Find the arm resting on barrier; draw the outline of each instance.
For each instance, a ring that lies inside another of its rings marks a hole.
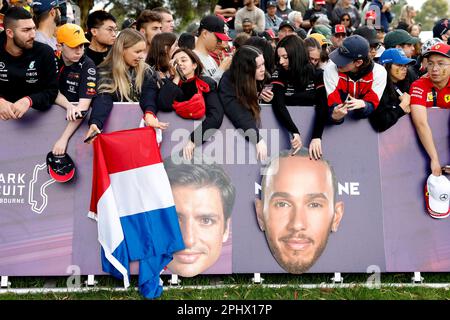
[[[430,158],[431,162],[430,165],[432,174],[439,177],[442,173],[438,155],[433,138],[432,131],[428,123],[427,115],[427,111],[426,107],[419,105],[411,105],[411,111],[412,119],[416,129],[417,133],[422,144]]]

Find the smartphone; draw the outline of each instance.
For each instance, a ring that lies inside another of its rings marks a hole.
[[[446,174],[450,174],[450,165],[445,165],[447,166],[442,167],[442,173]]]
[[[84,143],[86,143],[90,142],[93,138],[97,136],[99,132],[96,131],[93,133],[88,137],[84,140]]]
[[[187,79],[183,72],[181,70],[178,64],[179,63],[175,63],[175,66],[176,70],[180,77],[182,81],[186,81]]]
[[[85,111],[81,111],[81,115],[79,114],[76,115],[76,119],[82,119],[87,115],[88,111],[87,110]],[[66,120],[68,120],[67,117]]]
[[[347,95],[347,97],[345,101],[344,102],[342,107],[349,108],[351,107],[348,105],[351,99],[351,96],[349,95]]]
[[[269,84],[264,85],[263,91],[272,91],[273,87],[273,86],[271,83]]]

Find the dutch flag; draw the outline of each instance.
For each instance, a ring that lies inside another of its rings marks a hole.
[[[129,286],[129,262],[139,260],[139,288],[142,295],[147,298],[155,298],[160,296],[162,292],[162,286],[159,276],[164,267],[172,260],[174,252],[184,249],[184,245],[169,181],[162,162],[160,153],[153,128],[147,127],[98,135],[94,143],[93,183],[89,216],[98,221],[98,239],[102,248],[102,263],[103,271],[107,272],[118,278],[123,279],[125,288]]]

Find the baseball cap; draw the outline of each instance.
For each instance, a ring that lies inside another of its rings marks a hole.
[[[134,25],[136,25],[136,19],[132,18],[129,18],[124,20],[121,27],[122,27],[122,31],[123,30],[127,28],[131,28]]]
[[[425,187],[425,198],[427,209],[430,215],[434,218],[445,218],[449,216],[450,212],[449,208],[450,190],[450,181],[443,175],[439,176],[435,176],[431,174],[428,178]]]
[[[36,14],[40,14],[50,10],[53,8],[57,7],[63,3],[65,3],[65,0],[38,0],[32,2],[33,13]]]
[[[74,48],[82,44],[89,43],[85,36],[82,28],[78,25],[69,23],[70,24],[65,24],[57,28],[56,32],[56,36],[58,43],[64,44],[71,48]]]
[[[314,0],[314,3],[324,5],[326,4],[326,0]]]
[[[387,49],[395,47],[396,45],[407,44],[415,44],[419,42],[419,38],[413,37],[406,31],[402,29],[397,29],[387,33],[384,40],[384,44]]]
[[[275,1],[268,1],[266,4],[266,8],[272,7],[276,7],[277,6],[277,2]]]
[[[406,57],[406,56],[403,50],[399,48],[391,48],[386,50],[385,50],[381,56],[378,62],[381,64],[386,64],[390,63],[403,65],[407,65],[414,64],[415,60]]]
[[[369,43],[366,39],[359,35],[353,35],[344,39],[342,46],[336,49],[330,53],[329,57],[338,67],[342,67],[350,63],[355,60],[367,58],[369,53]]]
[[[346,35],[346,29],[344,25],[340,24],[336,24],[333,28],[332,32],[333,36],[334,34],[345,33]]]
[[[447,18],[443,18],[438,21],[437,21],[432,30],[433,32],[433,37],[435,38],[439,38],[449,30],[450,30],[450,26],[449,22]]]
[[[353,34],[355,35],[359,35],[364,38],[368,41],[370,45],[373,45],[381,43],[382,42],[378,39],[376,30],[367,26],[361,26],[355,30]]]
[[[366,21],[367,19],[371,19],[375,20],[376,18],[376,11],[374,10],[370,10],[366,12],[365,17]]]
[[[432,54],[437,54],[450,58],[450,45],[443,43],[439,43],[430,48],[424,55],[423,53],[423,57],[427,57]]]
[[[258,34],[258,36],[263,38],[269,41],[272,40],[276,39],[277,37],[275,33],[272,29],[266,29],[266,30]]]
[[[284,27],[289,27],[294,31],[296,31],[296,28],[294,24],[289,20],[285,20],[280,23],[278,31],[279,30],[280,30]]]
[[[423,55],[429,51],[431,47],[432,47],[437,44],[441,43],[445,43],[439,38],[431,38],[433,39],[429,39],[424,42],[421,48],[421,51],[422,55]]]
[[[308,37],[313,38],[319,42],[320,46],[327,45],[331,45],[331,42],[328,40],[327,40],[325,36],[319,33],[313,33],[308,36]]]
[[[74,163],[70,157],[67,153],[61,156],[57,156],[50,152],[49,151],[46,158],[47,170],[51,177],[58,182],[66,182],[70,180],[74,177],[75,173],[75,167]]]
[[[213,32],[216,36],[218,38],[223,41],[230,41],[232,40],[227,34],[225,27],[225,22],[221,19],[218,17],[214,15],[207,15],[200,21],[199,30],[205,29],[206,30],[210,32]]]

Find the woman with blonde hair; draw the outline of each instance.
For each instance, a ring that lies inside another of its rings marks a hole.
[[[397,28],[399,29],[403,29],[407,31],[409,27],[415,24],[414,18],[416,17],[417,13],[413,6],[405,4],[401,9],[400,13],[399,22]]]
[[[115,102],[139,102],[143,110],[150,110],[155,107],[158,89],[150,68],[144,61],[146,53],[146,39],[141,33],[133,29],[129,28],[122,31],[117,38],[108,55],[105,59],[98,67],[99,81],[97,97],[92,101],[92,112],[89,121],[89,130],[86,137],[96,133],[100,133],[112,109]],[[151,112],[146,112],[144,119],[146,124],[153,127],[163,129],[167,128],[168,124],[159,122]]]

